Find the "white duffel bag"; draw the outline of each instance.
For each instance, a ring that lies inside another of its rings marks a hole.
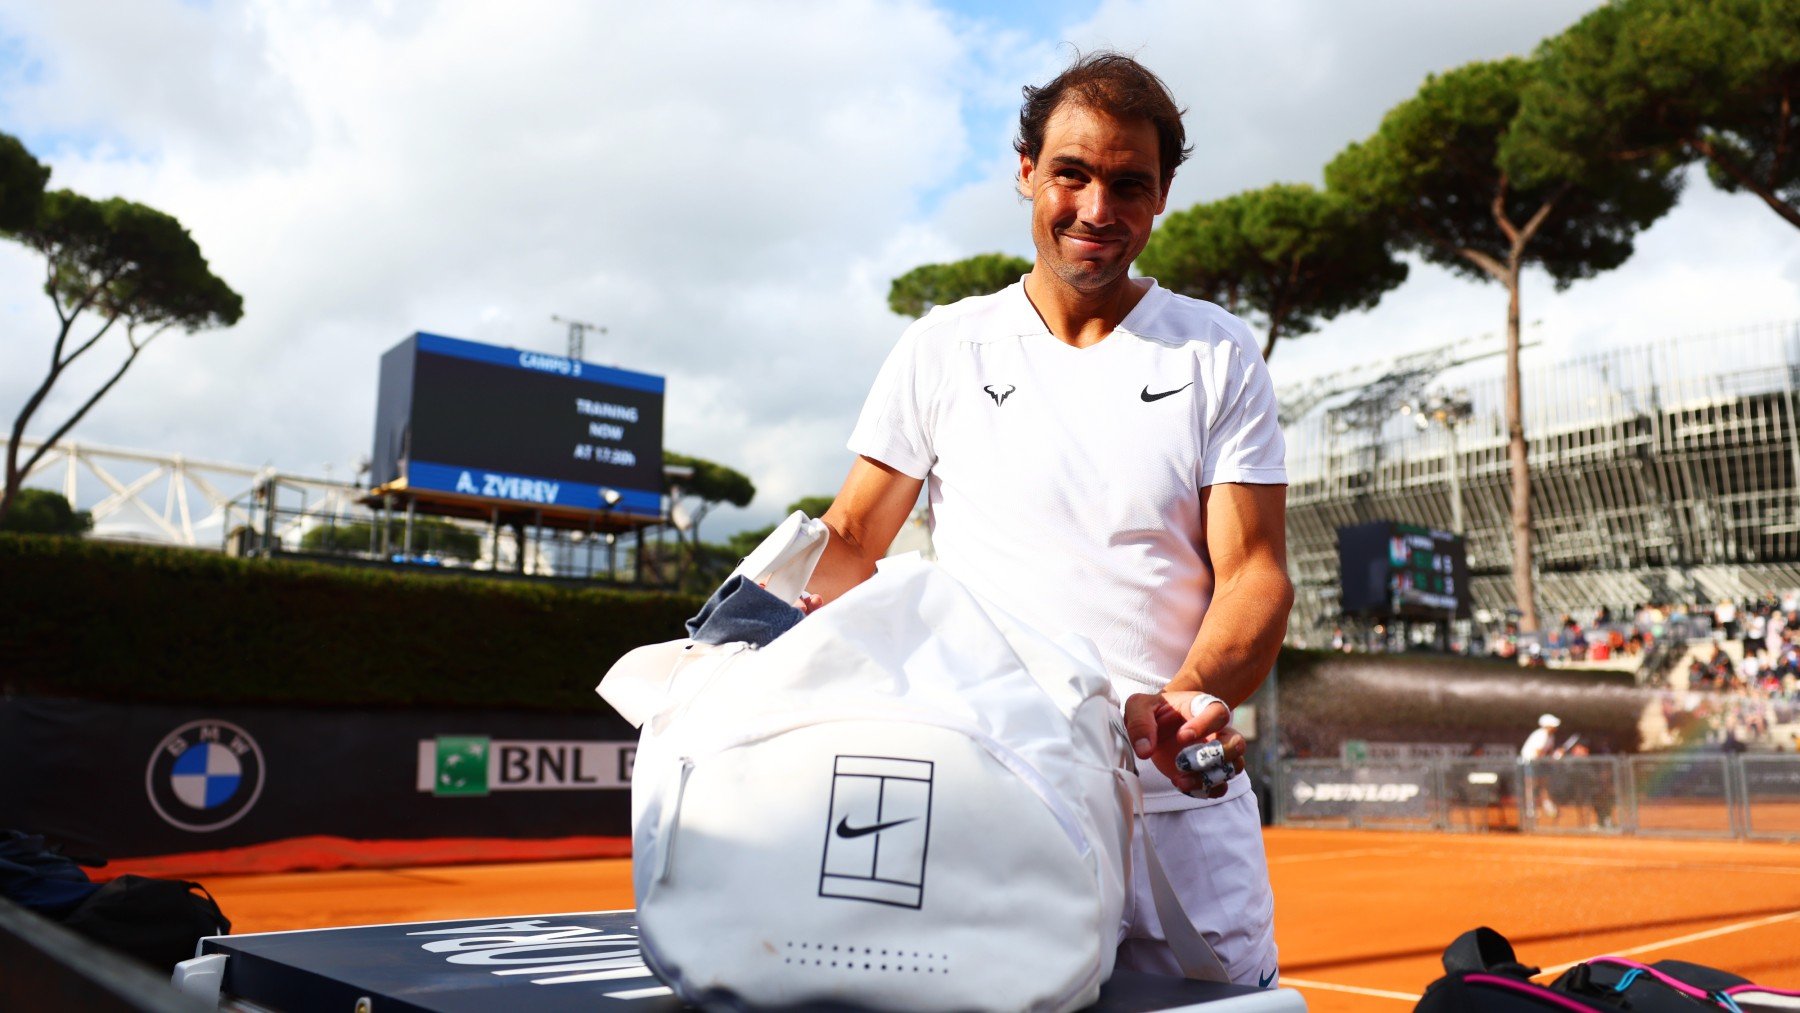
[[[784,1006],[818,1001],[888,1009],[1076,1009],[1093,1003],[1112,968],[1121,920],[1136,776],[1112,687],[1087,641],[1053,641],[979,598],[933,563],[889,560],[878,574],[762,648],[677,642],[640,649],[620,660],[600,689],[624,716],[644,727],[633,777],[634,883],[646,962],[687,1002],[713,1007]]]

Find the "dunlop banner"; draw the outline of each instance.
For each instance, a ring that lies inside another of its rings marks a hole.
[[[1429,764],[1385,764],[1293,763],[1286,765],[1283,789],[1286,819],[1298,821],[1311,819],[1348,820],[1355,822],[1432,822],[1437,810],[1436,776]]]

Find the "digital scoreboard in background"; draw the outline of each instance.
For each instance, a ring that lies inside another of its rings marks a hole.
[[[1389,619],[1442,620],[1451,617],[1468,618],[1472,609],[1464,538],[1449,532],[1391,521],[1378,521],[1338,529],[1342,606],[1346,614]]]
[[[382,355],[371,484],[376,488],[393,485],[492,502],[495,506],[536,508],[559,513],[602,511],[622,516],[657,517],[661,511],[664,378],[545,354],[417,332]],[[617,503],[607,504],[607,492],[617,492]]]

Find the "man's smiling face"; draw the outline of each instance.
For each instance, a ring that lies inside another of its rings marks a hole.
[[[1147,242],[1156,216],[1164,210],[1166,195],[1159,171],[1159,140],[1154,126],[1148,119],[1120,119],[1075,102],[1063,102],[1048,119],[1038,160],[1021,156],[1019,189],[1033,201],[1032,228],[1039,263],[1073,288],[1097,294],[1122,279]]]

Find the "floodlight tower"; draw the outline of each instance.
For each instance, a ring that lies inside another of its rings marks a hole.
[[[1449,445],[1446,470],[1449,484],[1450,503],[1452,511],[1452,534],[1464,535],[1464,509],[1461,490],[1461,477],[1462,465],[1458,437],[1460,428],[1474,415],[1473,405],[1466,391],[1459,390],[1452,393],[1438,392],[1419,400],[1403,402],[1398,409],[1401,415],[1410,417],[1421,433],[1435,424],[1443,427],[1449,439]]]
[[[567,358],[580,361],[583,357],[586,333],[592,331],[602,335],[607,334],[607,327],[554,315],[550,318],[555,322],[566,324],[568,328],[568,349]]]

